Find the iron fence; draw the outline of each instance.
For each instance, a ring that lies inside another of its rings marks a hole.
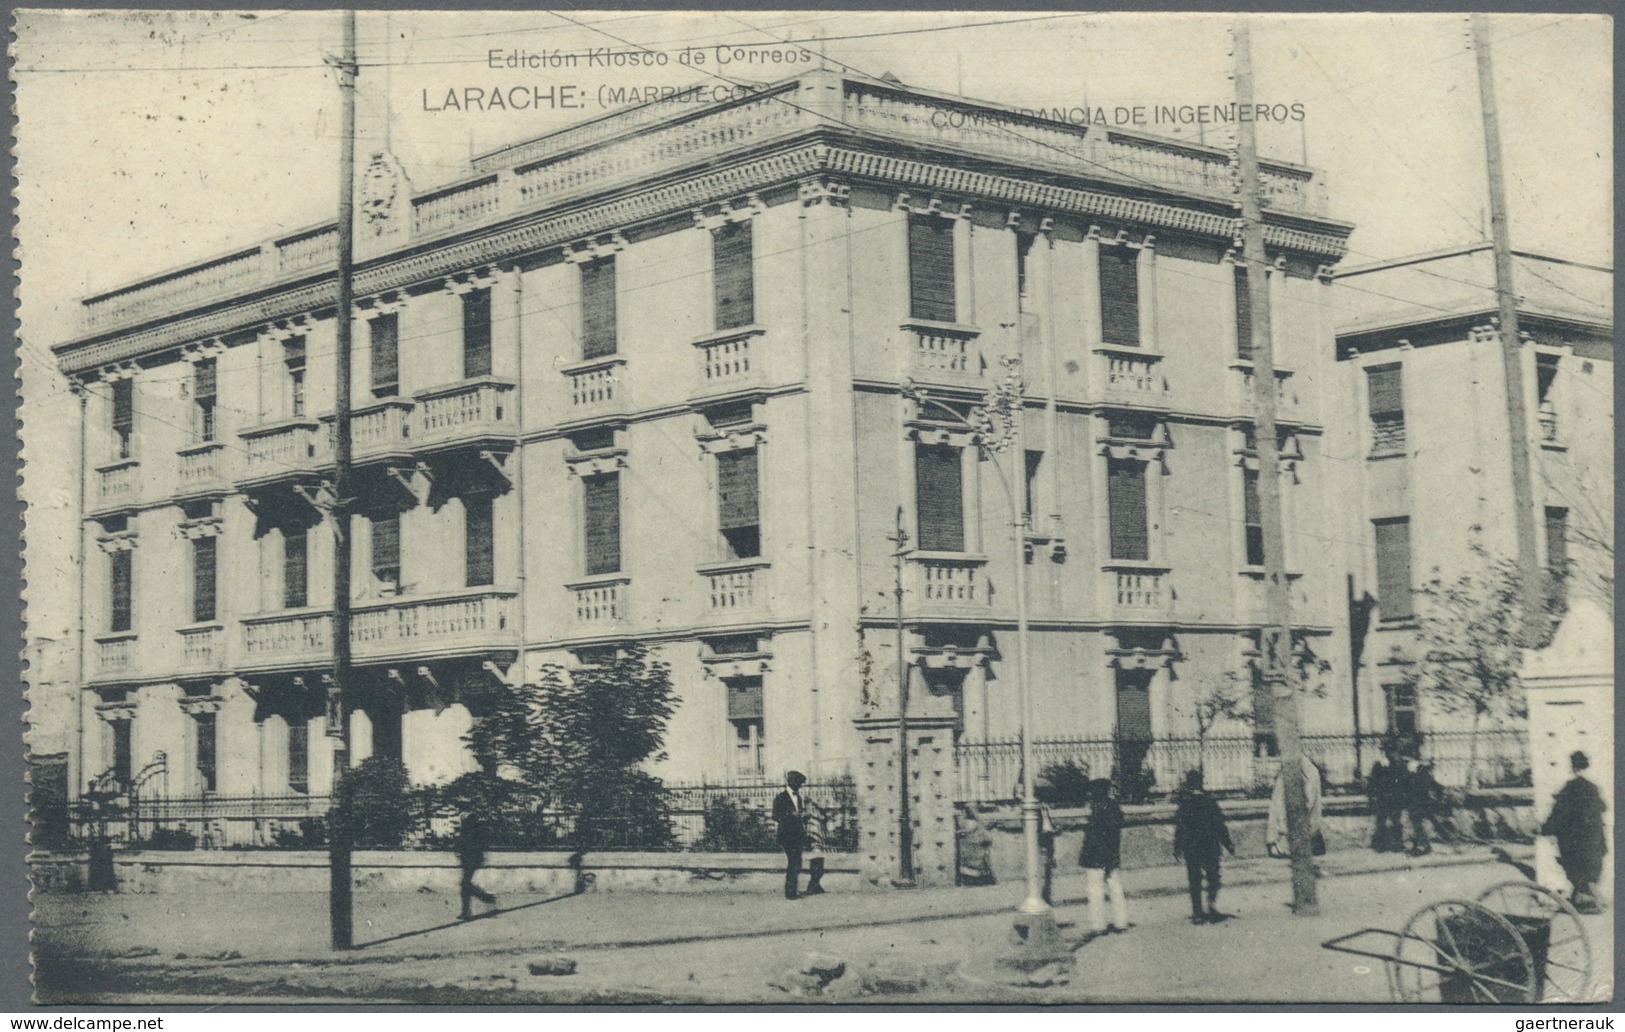
[[[1224,794],[1265,795],[1271,790],[1280,763],[1274,742],[1267,736],[1251,736],[1163,737],[1149,740],[1089,737],[1040,739],[1032,743],[1035,765],[1062,797],[1080,795],[1082,779],[1106,777],[1117,781],[1123,797],[1136,802],[1170,794],[1189,770],[1201,770],[1208,789]],[[1470,771],[1476,787],[1504,787],[1529,785],[1531,768],[1527,732],[1509,729],[1442,731],[1420,734],[1422,760],[1433,765],[1435,779],[1448,789],[1468,786]],[[956,749],[961,802],[994,802],[1016,798],[1021,774],[1021,747],[1018,739],[958,742]],[[1359,791],[1372,764],[1382,756],[1382,735],[1337,735],[1303,735],[1304,751],[1322,770],[1330,791]]]
[[[664,785],[654,796],[597,799],[591,811],[555,806],[539,795],[515,790],[499,813],[485,814],[491,848],[500,850],[777,851],[776,826],[771,817],[772,803],[781,786],[766,784],[728,785]],[[329,795],[226,796],[210,794],[196,797],[127,796],[73,802],[67,806],[71,845],[103,838],[132,849],[311,849],[326,848]],[[431,789],[401,798],[398,818],[377,825],[405,832],[368,836],[362,815],[359,847],[426,850],[451,848],[459,815]],[[803,797],[820,817],[826,850],[845,853],[857,849],[857,804],[853,782],[839,779],[803,788]]]

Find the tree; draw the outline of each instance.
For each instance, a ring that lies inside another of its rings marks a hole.
[[[1467,787],[1476,788],[1479,729],[1486,718],[1502,723],[1523,717],[1527,711],[1520,675],[1524,647],[1540,643],[1521,641],[1522,577],[1516,561],[1492,555],[1476,540],[1469,546],[1478,567],[1447,582],[1436,567],[1431,578],[1419,591],[1418,611],[1420,658],[1416,668],[1418,693],[1446,713],[1471,716]],[[1555,607],[1548,593],[1547,614]]]
[[[642,769],[645,762],[663,760],[666,726],[677,705],[668,664],[652,658],[644,646],[633,643],[606,652],[599,661],[570,669],[554,663],[544,666],[535,682],[497,693],[466,737],[483,771],[514,781],[534,790],[547,808],[575,816],[574,844],[579,850],[612,846],[656,848],[670,843],[671,828],[660,781]]]
[[[1193,705],[1193,714],[1196,720],[1198,741],[1198,768],[1206,775],[1207,741],[1215,727],[1221,724],[1237,723],[1251,726],[1255,722],[1254,699],[1260,678],[1256,666],[1250,663],[1246,672],[1226,671],[1224,677],[1210,683],[1206,691],[1198,696]]]

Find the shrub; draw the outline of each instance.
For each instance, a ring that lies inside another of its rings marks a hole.
[[[398,849],[415,833],[420,834],[427,829],[421,828],[407,771],[399,760],[374,756],[362,762],[344,775],[341,790],[345,797],[351,823],[353,848],[361,849]]]
[[[147,848],[157,850],[194,850],[197,846],[197,836],[186,828],[174,828],[158,827],[153,830],[143,845]]]
[[[271,848],[293,850],[318,849],[326,847],[328,843],[327,823],[324,818],[316,817],[299,820],[297,827],[280,826],[273,832]]]
[[[1037,794],[1040,802],[1053,807],[1082,807],[1089,803],[1090,768],[1087,764],[1069,760],[1064,762],[1050,765],[1041,770],[1040,778],[1049,782],[1049,789],[1040,788]]]
[[[751,809],[731,797],[714,797],[707,802],[704,817],[704,832],[697,844],[698,850],[713,852],[760,852],[777,850],[776,830],[769,814]]]

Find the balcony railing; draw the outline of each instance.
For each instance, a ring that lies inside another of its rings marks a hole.
[[[225,445],[221,442],[208,442],[190,446],[178,451],[178,480],[180,491],[183,495],[222,490],[225,484]]]
[[[474,652],[517,648],[512,611],[515,595],[510,591],[486,587],[422,598],[405,597],[356,603],[349,634],[353,658],[363,662],[462,652]],[[324,612],[298,611],[243,619],[243,665],[259,669],[325,661],[331,650],[331,614]]]
[[[225,662],[225,642],[224,629],[219,626],[205,626],[180,630],[182,649],[182,667],[189,671],[209,671],[223,669]]]
[[[1133,349],[1102,346],[1096,350],[1098,381],[1106,393],[1145,403],[1162,404],[1167,390],[1166,381],[1159,369],[1161,354],[1149,352],[1137,352]]]
[[[1234,405],[1238,413],[1250,413],[1255,409],[1254,384],[1254,366],[1249,362],[1235,362],[1230,367],[1235,373],[1233,382],[1237,384]],[[1276,379],[1277,414],[1288,419],[1296,414],[1298,406],[1298,396],[1290,381],[1294,374],[1291,370],[1277,368],[1274,372]]]
[[[139,461],[132,459],[127,459],[97,468],[96,507],[100,509],[114,508],[139,502],[141,483]]]
[[[701,575],[707,579],[711,612],[721,614],[751,611],[763,607],[768,600],[767,578],[769,565],[764,561],[754,560],[747,563],[734,563],[701,569]]]
[[[625,359],[616,356],[591,361],[567,368],[565,374],[569,383],[570,403],[573,409],[583,413],[618,410],[625,403],[623,378]]]
[[[1242,582],[1240,586],[1240,618],[1242,622],[1262,624],[1267,620],[1267,586],[1261,568],[1250,568],[1241,572]],[[1301,573],[1287,572],[1288,596],[1292,619],[1298,622],[1313,622],[1313,618],[1321,615],[1314,607]]]
[[[414,230],[417,235],[431,235],[466,224],[482,221],[499,210],[500,200],[497,177],[493,175],[476,182],[456,185],[414,200]]]
[[[95,668],[98,677],[102,678],[119,676],[130,672],[135,668],[138,639],[135,634],[126,632],[98,637],[95,641]]]
[[[271,480],[288,476],[313,473],[330,460],[329,435],[316,421],[299,419],[247,429],[239,434],[244,442],[243,479],[250,482]]]
[[[629,585],[629,578],[619,576],[572,584],[565,586],[572,593],[576,624],[585,629],[608,629],[627,620],[627,597]]]
[[[1372,428],[1372,444],[1371,457],[1377,457],[1404,454],[1406,446],[1406,426],[1403,416],[1373,419]]]
[[[986,557],[971,555],[917,552],[908,558],[913,571],[914,606],[919,616],[929,616],[956,613],[986,613],[990,600],[985,573]]]
[[[749,326],[730,331],[706,336],[694,342],[699,357],[699,394],[704,395],[717,394],[765,383],[763,366],[765,358],[761,327]]]
[[[1112,593],[1110,601],[1112,610],[1124,615],[1153,615],[1166,612],[1171,603],[1168,569],[1159,567],[1110,563],[1103,568],[1108,575]]]
[[[411,435],[410,418],[413,407],[412,401],[395,398],[389,398],[353,411],[350,424],[352,458],[358,461],[408,454]],[[335,424],[332,416],[322,417],[331,438]]]
[[[464,381],[422,392],[417,395],[418,405],[415,416],[415,444],[427,448],[465,440],[472,441],[514,437],[518,429],[513,400],[514,383],[489,377]]]
[[[981,356],[977,343],[978,331],[973,328],[955,325],[920,321],[903,323],[902,330],[911,337],[910,376],[923,382],[949,384],[976,384],[982,379]]]

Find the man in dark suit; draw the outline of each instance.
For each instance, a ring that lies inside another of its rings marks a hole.
[[[1607,851],[1607,839],[1603,819],[1607,807],[1596,785],[1584,776],[1590,761],[1584,752],[1576,751],[1571,756],[1572,777],[1555,796],[1552,811],[1541,828],[1541,834],[1556,837],[1559,853],[1559,863],[1572,886],[1571,901],[1578,912],[1590,914],[1601,912],[1592,887],[1600,876],[1603,859]]]
[[[1217,801],[1204,790],[1202,773],[1192,769],[1187,774],[1177,802],[1173,849],[1175,859],[1185,861],[1193,924],[1201,924],[1223,920],[1215,908],[1220,885],[1220,846],[1234,856],[1235,849]],[[1206,910],[1203,909],[1203,878],[1206,882]]]
[[[805,804],[801,792],[807,778],[801,772],[792,770],[786,773],[786,788],[775,797],[773,805],[773,817],[777,824],[777,840],[785,852],[787,859],[784,890],[786,899],[797,899],[803,852],[807,842]]]

